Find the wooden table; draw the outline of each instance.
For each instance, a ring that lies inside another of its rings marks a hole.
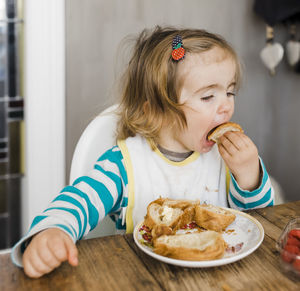
[[[0,290],[36,290],[40,291],[53,290],[155,290],[267,290],[300,290],[300,279],[289,277],[280,269],[275,243],[284,227],[289,220],[300,215],[300,201],[298,201],[248,212],[253,216],[263,225],[265,232],[264,241],[256,251],[242,260],[224,266],[198,269],[177,267],[160,262],[145,254],[136,247],[132,235],[121,235],[78,241],[79,259],[79,267],[72,267],[65,263],[51,273],[38,279],[31,279],[25,276],[23,271],[12,264],[9,254],[0,255]]]

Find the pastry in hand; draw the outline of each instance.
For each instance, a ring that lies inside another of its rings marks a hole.
[[[208,134],[207,139],[215,142],[218,143],[219,138],[227,132],[230,131],[236,131],[243,132],[243,131],[242,127],[238,124],[233,122],[228,122],[220,125],[211,130]]]

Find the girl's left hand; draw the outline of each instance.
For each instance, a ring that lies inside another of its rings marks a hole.
[[[226,164],[235,178],[240,188],[244,190],[252,191],[258,187],[260,182],[260,166],[257,148],[250,138],[241,132],[226,132],[219,140],[218,148],[220,153]]]

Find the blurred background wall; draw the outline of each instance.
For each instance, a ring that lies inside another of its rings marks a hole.
[[[69,173],[72,155],[77,141],[87,124],[100,112],[105,108],[114,103],[115,94],[113,89],[121,60],[117,59],[120,41],[129,34],[136,34],[146,27],[150,28],[157,24],[162,25],[172,25],[184,27],[202,28],[222,35],[232,44],[241,58],[244,65],[244,81],[236,100],[236,112],[233,119],[241,124],[247,133],[255,142],[270,174],[281,184],[288,200],[295,200],[299,199],[300,180],[298,174],[300,167],[300,136],[298,136],[300,121],[300,88],[299,75],[291,70],[284,59],[277,68],[277,74],[271,77],[259,58],[259,53],[265,45],[265,23],[253,11],[253,0],[242,1],[232,0],[193,0],[183,1],[175,0],[153,1],[137,0],[66,0],[66,92],[67,96],[66,105],[66,173]],[[287,30],[283,25],[275,26],[275,39],[284,44],[288,37]]]

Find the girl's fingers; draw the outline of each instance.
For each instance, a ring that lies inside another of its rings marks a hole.
[[[220,144],[222,143],[218,144],[218,147],[220,154],[225,161],[229,159],[231,156],[230,154],[222,144]]]
[[[223,135],[220,139],[220,143],[226,150],[230,155],[232,155],[237,151],[239,150],[236,145],[232,143],[232,142],[227,136]]]
[[[245,135],[243,133],[239,132],[228,132],[224,134],[224,138],[225,136],[238,150],[242,150],[247,144],[246,140],[244,139]]]
[[[24,270],[26,274],[30,277],[35,278],[41,277],[42,275],[50,272],[61,264],[61,262],[68,260],[72,266],[78,266],[78,252],[76,246],[70,237],[62,231],[57,229],[50,229],[42,232],[38,234],[34,237],[29,245],[26,249],[23,256],[23,260]]]
[[[63,233],[63,235],[55,238],[55,240],[48,240],[48,244],[49,248],[53,255],[58,261],[62,262],[68,260],[69,264],[73,266],[77,266],[78,264],[78,252],[76,247],[72,240],[68,235]]]
[[[31,265],[36,272],[41,274],[45,274],[50,272],[50,271],[54,269],[50,267],[45,264],[42,260],[38,254],[35,250],[32,250],[30,253],[30,261]]]
[[[76,246],[73,242],[69,237],[65,237],[67,238],[64,240],[65,245],[67,249],[68,255],[68,260],[69,264],[73,266],[77,266],[78,264],[78,251]]]
[[[37,250],[38,255],[43,263],[48,266],[52,269],[56,268],[57,267],[61,264],[61,261],[56,258],[53,254],[49,248],[48,242],[46,242],[46,246],[42,247],[39,247]]]
[[[242,137],[243,141],[247,147],[255,144],[253,142],[247,135],[243,134],[242,133]]]
[[[26,275],[32,278],[38,278],[42,276],[43,274],[39,272],[33,267],[31,262],[30,259],[26,260],[23,259],[23,261],[24,271]]]
[[[64,243],[64,239],[60,237],[57,237],[53,240],[47,240],[47,246],[48,246],[50,251],[57,261],[62,262],[66,261],[68,258],[67,254],[67,250]]]

